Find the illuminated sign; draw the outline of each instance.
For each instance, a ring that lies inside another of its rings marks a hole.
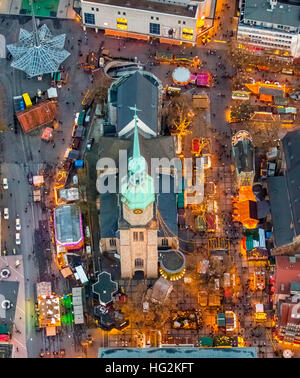
[[[118,29],[127,30],[127,19],[125,18],[117,18],[117,27]]]
[[[183,28],[182,33],[182,37],[186,39],[190,39],[189,40],[193,39],[193,29],[191,29]]]
[[[248,92],[242,91],[233,91],[232,94],[232,99],[243,100],[249,100],[250,97]]]
[[[255,313],[255,320],[259,320],[258,321],[262,320],[266,320],[267,318],[267,314],[263,312],[259,312]]]

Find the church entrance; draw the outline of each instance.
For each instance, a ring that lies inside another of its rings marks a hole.
[[[134,280],[144,280],[144,271],[140,270],[136,270],[133,277]]]

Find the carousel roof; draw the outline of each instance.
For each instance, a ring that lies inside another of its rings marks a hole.
[[[13,58],[13,63],[10,65],[15,68],[26,72],[29,77],[33,77],[49,73],[55,72],[59,69],[59,65],[71,54],[64,49],[65,38],[65,34],[61,34],[54,37],[47,26],[44,24],[39,28],[32,32],[27,31],[24,29],[20,29],[19,42],[14,44],[6,45]]]

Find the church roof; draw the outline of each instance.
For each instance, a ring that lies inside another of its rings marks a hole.
[[[157,135],[158,113],[158,86],[146,76],[138,71],[137,71],[124,78],[121,78],[118,82],[113,84],[110,91],[115,91],[116,100],[113,105],[117,106],[117,133],[120,133],[125,127],[131,123],[132,119],[132,112],[129,107],[135,106],[142,111],[139,114],[139,118],[145,126],[144,135],[152,132],[152,136]],[[127,133],[132,133],[134,127],[130,127]]]

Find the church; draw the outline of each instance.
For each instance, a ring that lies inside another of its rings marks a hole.
[[[131,112],[131,120],[117,122],[115,136],[105,136],[100,137],[99,157],[111,158],[115,163],[116,168],[107,172],[104,168],[97,170],[98,176],[114,174],[120,182],[119,189],[116,193],[107,192],[100,195],[100,212],[99,217],[100,239],[100,252],[120,259],[121,278],[134,278],[137,272],[141,272],[144,278],[154,278],[158,277],[159,252],[178,248],[177,201],[177,196],[174,185],[176,181],[176,169],[171,169],[167,172],[159,167],[155,173],[159,183],[158,190],[155,190],[154,180],[147,168],[151,166],[151,158],[166,158],[170,160],[176,156],[173,136],[158,136],[158,125],[149,127],[145,124],[146,118],[144,113],[147,103],[140,104],[143,97],[143,87],[141,83],[147,77],[138,71],[127,76],[131,83],[131,93],[134,88],[134,82],[138,83],[135,94],[130,104],[130,98],[126,97],[126,113]],[[119,169],[119,150],[126,150],[128,158],[128,169],[124,177],[119,177],[121,173]],[[165,174],[170,181],[170,190],[166,193],[162,191],[162,185]],[[152,98],[160,89],[153,82],[149,81],[146,86],[151,86]],[[135,102],[138,97],[141,109],[138,109]],[[126,84],[126,78],[122,78],[121,86]],[[157,108],[154,116],[161,111]],[[159,98],[158,92],[155,97]],[[121,131],[125,128],[126,133]]]

